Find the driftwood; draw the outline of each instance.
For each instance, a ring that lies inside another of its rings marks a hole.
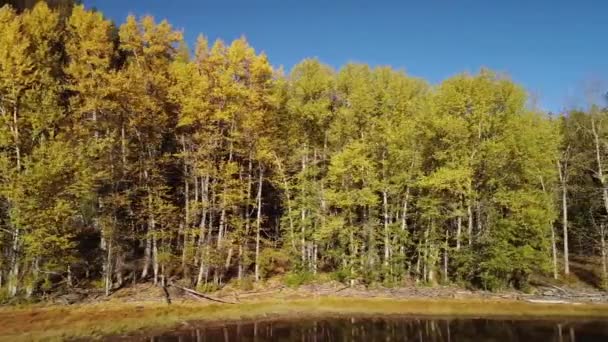
[[[253,291],[248,291],[239,293],[240,296],[248,295],[267,294],[275,292],[279,292],[285,288],[285,286],[280,286],[280,287],[268,289]]]
[[[337,293],[350,288],[350,286],[346,286],[339,288],[340,289],[334,291],[334,293]]]
[[[570,294],[567,296],[564,297],[567,298],[569,297],[574,298],[597,298],[599,299],[604,298],[607,296],[603,294],[599,294],[581,293],[576,293],[574,294]]]
[[[235,304],[237,303],[233,302],[226,301],[208,296],[201,293],[197,291],[177,285],[173,283],[171,283],[167,286],[172,286],[176,288],[180,289],[192,295],[194,295],[208,300],[225,304]]]
[[[186,293],[187,295],[199,301],[203,301],[206,300],[202,298],[191,293],[187,292]]]
[[[539,299],[527,299],[525,300],[531,303],[546,304],[580,304],[580,303],[564,300],[557,300]]]
[[[558,290],[567,295],[569,292],[559,287],[554,285],[549,284],[547,285],[553,288]]]
[[[579,291],[575,289],[565,289],[561,287],[545,282],[537,282],[537,284],[543,287],[552,289],[558,291],[554,295],[550,295],[550,297],[557,297],[565,300],[578,298],[597,299],[601,300],[607,298],[608,296],[606,293],[587,293]]]

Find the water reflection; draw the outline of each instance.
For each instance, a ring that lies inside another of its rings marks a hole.
[[[433,342],[474,341],[540,341],[544,342],[555,341],[563,342],[608,341],[608,321],[575,322],[571,321],[540,321],[469,319],[445,319],[439,320],[404,318],[332,318],[327,319],[288,321],[272,321],[241,323],[168,332],[145,340],[155,342],[166,342],[170,341],[191,342],[284,341],[310,342],[325,341],[331,342],[356,341],[429,341]]]

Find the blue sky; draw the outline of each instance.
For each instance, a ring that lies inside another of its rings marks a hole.
[[[95,7],[120,24],[129,13],[139,15],[149,14],[159,19],[167,19],[174,27],[184,30],[186,38],[191,44],[200,32],[213,40],[219,38],[229,41],[244,35],[257,50],[266,52],[274,66],[282,65],[288,70],[303,58],[315,57],[336,68],[348,62],[363,62],[373,65],[389,65],[434,83],[461,72],[475,72],[484,66],[508,74],[538,98],[541,107],[555,112],[567,107],[584,105],[587,89],[607,91],[608,84],[608,0],[420,0],[416,1],[302,0],[217,0],[213,1],[175,0],[84,0],[86,7]]]

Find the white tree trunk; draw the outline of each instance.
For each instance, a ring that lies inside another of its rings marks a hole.
[[[594,137],[597,168],[597,177],[599,178],[602,188],[602,195],[605,209],[608,213],[608,188],[605,181],[603,173],[603,166],[601,156],[601,149],[599,137],[599,134],[595,125],[595,121],[592,117],[591,124],[592,122],[592,132]],[[601,229],[602,261],[603,273],[606,274],[606,253],[605,242],[604,225],[603,223],[600,225]]]
[[[604,284],[604,286],[608,285],[607,252],[606,248],[605,227],[604,223],[600,223],[600,239],[601,245],[600,243],[601,253],[602,275],[602,281]]]
[[[566,173],[567,163],[565,162],[563,163],[557,160],[558,173],[561,186],[562,200],[562,215],[563,237],[564,270],[564,274],[567,275],[569,274],[569,259],[568,236],[568,218],[567,195],[567,184]]]
[[[385,189],[383,192],[383,208],[384,230],[384,262],[385,266],[389,265],[390,242],[389,231],[389,226],[388,203],[388,197],[387,192]]]
[[[406,231],[408,227],[407,226],[409,197],[410,191],[409,187],[406,188],[405,197],[403,203],[402,213],[401,220],[402,231]]]
[[[181,138],[182,142],[182,148],[184,156],[183,164],[184,180],[185,213],[184,221],[182,254],[181,263],[182,269],[186,278],[188,274],[186,264],[187,257],[189,248],[188,238],[190,229],[190,197],[189,184],[190,180],[188,166],[187,148],[184,135],[183,134]]]
[[[157,285],[158,283],[159,270],[158,255],[158,247],[157,238],[155,235],[155,221],[153,217],[152,222],[152,230],[153,234],[152,239],[152,254],[153,264],[154,284]]]
[[[468,236],[468,241],[469,247],[472,243],[473,227],[473,219],[474,221],[472,207],[470,200],[467,207],[468,221],[468,228],[467,232]]]
[[[144,260],[143,267],[141,275],[141,278],[144,279],[148,276],[149,269],[151,261],[152,241],[151,233],[149,230],[146,237],[146,244],[144,254]]]
[[[461,240],[460,242],[461,237],[462,225],[462,217],[459,215],[457,218],[457,222],[456,241],[456,249],[457,251],[460,250]]]
[[[444,253],[443,264],[443,269],[444,283],[448,283],[449,282],[448,271],[449,249],[449,232],[446,228],[445,237]]]
[[[13,297],[17,294],[19,278],[19,249],[20,231],[19,227],[14,227],[13,240],[11,254],[11,259],[8,283],[8,288],[9,296]],[[18,112],[19,112],[19,100],[17,100],[13,108],[13,120],[12,131],[14,139],[16,163],[17,172],[20,172],[21,168],[21,155],[19,137]]]
[[[557,250],[555,234],[554,228],[552,224],[549,226],[551,230],[551,237],[552,255],[553,271],[553,275],[554,279],[558,279],[557,257]],[[542,176],[540,176],[540,180],[543,193],[546,194],[546,189],[544,181]]]
[[[210,231],[208,234],[206,231],[207,209],[209,196],[208,198],[209,175],[206,175],[204,179],[205,180],[201,180],[201,199],[203,203],[202,210],[201,220],[199,226],[198,254],[199,258],[199,269],[197,277],[196,285],[200,286],[202,283],[203,276],[205,272],[205,240],[206,234],[210,235]]]
[[[555,232],[553,226],[551,226],[551,235],[552,253],[553,271],[553,275],[554,279],[558,279],[558,275],[557,256],[557,250]]]
[[[306,236],[305,238],[306,231],[305,222],[306,214],[306,210],[304,204],[302,204],[301,213],[301,252],[302,266],[304,266],[306,261]],[[306,156],[305,154],[302,158],[302,170],[303,176],[305,176],[304,174],[306,170]],[[304,196],[304,190],[302,190],[302,197]],[[303,201],[304,203],[304,198],[302,198],[302,203]]]
[[[263,178],[263,169],[264,168],[260,167],[259,174],[258,188],[257,199],[257,207],[256,230],[256,234],[255,267],[255,280],[259,282],[260,276],[259,262],[260,252],[260,242],[261,220],[262,194]]]
[[[109,296],[112,286],[112,241],[110,240],[107,244],[106,262],[105,269],[104,281],[105,293],[106,296]]]
[[[16,227],[13,235],[12,254],[9,273],[8,286],[9,296],[14,297],[17,293],[18,289],[19,267],[19,257],[18,259],[19,250],[20,228]]]

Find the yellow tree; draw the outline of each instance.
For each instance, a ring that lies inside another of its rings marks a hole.
[[[165,21],[157,24],[152,17],[147,16],[138,21],[132,16],[119,28],[120,48],[126,56],[125,64],[114,80],[119,88],[118,98],[123,114],[124,132],[121,144],[123,146],[126,164],[130,166],[128,172],[135,188],[131,190],[137,194],[137,206],[142,208],[137,218],[145,236],[144,266],[142,272],[142,277],[147,277],[151,265],[153,267],[154,283],[159,281],[159,247],[168,251],[169,245],[159,246],[164,239],[162,230],[167,227],[157,227],[157,220],[155,216],[155,207],[166,190],[163,177],[162,169],[167,157],[163,148],[164,139],[174,121],[169,103],[169,89],[171,82],[169,67],[176,50],[177,43],[182,39],[181,33],[176,31]]]
[[[72,141],[82,141],[96,150],[90,161],[103,179],[103,184],[111,184],[114,191],[119,185],[115,183],[121,178],[120,168],[124,169],[124,158],[117,158],[113,148],[120,141],[117,135],[118,127],[123,128],[113,114],[119,111],[115,99],[117,91],[112,79],[115,74],[112,67],[116,53],[112,33],[112,23],[104,18],[100,12],[86,11],[83,6],[76,6],[68,19],[65,46],[67,61],[64,71],[67,77],[67,88],[71,92],[70,103],[73,138],[80,137]],[[114,201],[103,201],[102,197],[111,194],[101,193],[101,197],[93,203],[93,209],[96,228],[101,229],[101,249],[107,251],[103,268],[106,294],[109,294],[112,282],[112,263],[114,234],[117,228],[113,225],[119,221],[111,213],[116,211]],[[97,212],[103,208],[105,212],[101,219]],[[124,138],[124,128],[121,132]],[[107,167],[113,164],[117,167]]]
[[[174,82],[170,90],[171,101],[177,105],[178,109],[176,132],[178,143],[181,147],[181,151],[178,156],[182,163],[184,220],[182,262],[182,268],[185,274],[189,273],[191,266],[199,266],[197,283],[201,282],[204,270],[203,258],[205,254],[203,250],[205,238],[208,231],[209,203],[209,183],[212,167],[210,167],[212,152],[212,143],[215,139],[215,133],[209,113],[210,105],[208,99],[209,83],[206,73],[203,69],[203,64],[209,52],[206,38],[200,36],[197,41],[195,58],[191,61],[188,55],[184,53],[182,58],[178,58],[171,64],[171,72]]]
[[[19,214],[27,215],[16,206],[18,194],[23,191],[18,180],[24,172],[24,159],[38,144],[52,133],[52,128],[62,114],[58,105],[60,86],[57,77],[59,73],[59,44],[61,37],[59,16],[48,8],[45,3],[40,3],[31,9],[18,16],[11,8],[5,6],[0,11],[0,140],[2,154],[2,195],[7,202],[10,227],[6,230],[11,232],[12,237],[9,268],[9,293],[14,296],[18,290],[18,285],[25,275],[38,269],[37,259],[23,253],[23,247],[28,235],[40,227],[22,226]]]

